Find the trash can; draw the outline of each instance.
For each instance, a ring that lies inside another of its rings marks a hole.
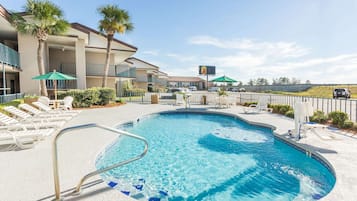
[[[158,99],[158,95],[156,94],[152,94],[151,97],[151,104],[158,104],[159,100]]]
[[[201,104],[203,105],[207,105],[207,96],[205,95],[203,95],[201,99]]]

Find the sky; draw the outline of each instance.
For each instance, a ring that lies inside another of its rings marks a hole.
[[[109,4],[114,4],[128,11],[135,29],[122,35],[115,35],[116,38],[137,47],[138,51],[134,56],[160,67],[160,70],[167,73],[171,76],[198,76],[198,65],[211,65],[216,66],[216,75],[209,78],[209,80],[222,75],[226,75],[247,84],[250,79],[265,78],[271,83],[273,78],[286,77],[299,79],[303,84],[309,79],[312,83],[321,84],[338,83],[357,84],[357,0],[255,0],[251,1],[241,0],[140,0],[51,0],[63,10],[66,20],[83,24],[92,28],[97,29],[100,16],[97,11],[98,7]],[[0,4],[10,11],[23,11],[26,0],[0,0]]]

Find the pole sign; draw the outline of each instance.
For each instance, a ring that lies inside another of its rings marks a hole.
[[[213,75],[217,74],[215,72],[216,67],[215,66],[211,66],[201,65],[199,67],[199,75]]]

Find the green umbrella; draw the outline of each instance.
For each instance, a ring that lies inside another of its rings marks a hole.
[[[230,83],[237,82],[237,81],[224,75],[224,76],[219,77],[212,80],[210,81],[213,82],[223,82]]]
[[[52,70],[54,71],[46,74],[45,74],[33,77],[32,79],[35,80],[52,80],[54,82],[54,86],[55,100],[57,100],[57,80],[73,80],[78,79],[72,76],[68,75],[58,72],[55,71],[57,70]]]

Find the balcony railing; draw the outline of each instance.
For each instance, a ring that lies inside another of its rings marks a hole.
[[[0,103],[6,103],[16,99],[19,99],[24,97],[24,94],[22,93],[16,93],[14,94],[0,95]]]
[[[128,67],[130,68],[116,66],[116,72],[118,77],[132,78],[136,78],[136,68],[134,67]]]
[[[60,90],[76,89],[77,87],[77,80],[57,80],[57,89]],[[54,81],[50,80],[46,80],[46,85],[47,89],[54,89]]]
[[[154,77],[150,77],[152,78],[148,77],[140,76],[141,77],[136,77],[135,81],[138,82],[142,82],[157,83],[158,81],[158,79]]]
[[[0,43],[0,62],[9,65],[13,66],[17,68],[20,68],[19,56],[18,52]]]

